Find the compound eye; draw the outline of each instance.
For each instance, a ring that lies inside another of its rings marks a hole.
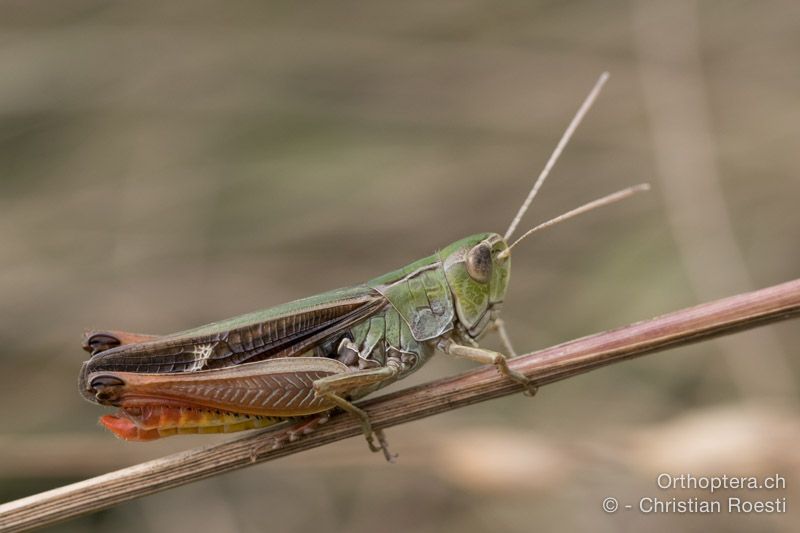
[[[487,283],[491,277],[492,262],[491,253],[491,249],[489,245],[485,243],[480,243],[469,251],[466,258],[466,269],[470,277],[474,280],[483,283]]]

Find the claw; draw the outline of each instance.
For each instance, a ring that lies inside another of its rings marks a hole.
[[[538,391],[538,386],[533,383],[532,380],[519,372],[511,369],[506,366],[504,371],[500,369],[501,373],[516,381],[525,387],[524,395],[530,397],[535,396]]]
[[[388,442],[382,430],[376,430],[375,434],[380,444],[380,448],[387,462],[394,464],[398,458],[398,454],[394,454],[390,452],[388,446]]]

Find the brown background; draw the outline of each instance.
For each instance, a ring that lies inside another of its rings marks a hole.
[[[108,2],[83,0],[68,2],[0,2],[0,416],[0,494],[5,501],[223,437],[178,437],[147,445],[119,442],[95,424],[103,410],[83,401],[76,390],[81,331],[92,326],[165,333],[369,279],[473,232],[504,230],[578,105],[601,70],[613,77],[524,221],[524,228],[620,187],[650,180],[654,192],[548,230],[515,251],[505,317],[518,350],[527,351],[711,299],[792,279],[799,273],[800,5],[792,1],[558,2]],[[385,531],[682,530],[793,531],[800,523],[798,323],[788,323],[615,366],[543,389],[536,399],[506,398],[389,431],[401,462],[388,467],[357,439],[151,497],[59,526],[56,531]],[[658,490],[654,479],[658,473],[785,475],[787,490],[734,493],[749,499],[788,498],[788,514],[767,516],[603,514],[600,505],[606,495],[634,505],[643,496],[710,499],[704,492]],[[410,381],[415,383],[464,370],[470,364],[439,357]]]

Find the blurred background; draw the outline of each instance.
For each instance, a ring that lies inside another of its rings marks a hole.
[[[106,411],[81,399],[76,388],[82,331],[94,327],[166,333],[367,280],[477,231],[504,231],[569,120],[601,71],[610,70],[612,78],[523,222],[522,229],[621,187],[649,180],[654,191],[543,232],[516,250],[504,317],[518,351],[524,352],[717,298],[794,279],[800,272],[800,151],[799,3],[791,1],[459,2],[120,2],[76,0],[69,2],[0,1],[0,420],[0,494],[3,502],[228,436],[176,437],[149,444],[119,442],[95,422]],[[534,400],[513,396],[389,430],[398,465],[386,465],[357,438],[142,499],[54,527],[52,531],[354,531],[488,531],[577,530],[796,531],[800,523],[799,324],[789,322],[613,366],[544,388]],[[609,495],[635,506],[641,497],[720,499],[732,495],[753,499],[788,498],[788,513],[767,515],[646,515],[633,510],[604,514],[600,502]],[[660,474],[783,475],[786,490],[715,493],[658,490],[655,477]],[[473,365],[441,356],[403,385],[461,372]]]

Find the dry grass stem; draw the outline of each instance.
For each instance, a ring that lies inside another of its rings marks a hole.
[[[279,458],[361,434],[359,424],[350,416],[339,415],[313,434],[275,450],[265,446],[274,430],[251,432],[221,444],[192,449],[11,502],[0,506],[0,530],[11,532],[40,527],[105,508],[126,501],[254,464]],[[565,379],[603,366],[684,344],[700,341],[800,315],[800,279],[776,286],[715,301],[565,343],[516,358],[510,366],[542,385]],[[521,391],[520,386],[502,377],[491,367],[482,367],[462,374],[364,401],[359,405],[368,411],[376,428],[385,428]],[[262,451],[253,457],[254,449]]]

